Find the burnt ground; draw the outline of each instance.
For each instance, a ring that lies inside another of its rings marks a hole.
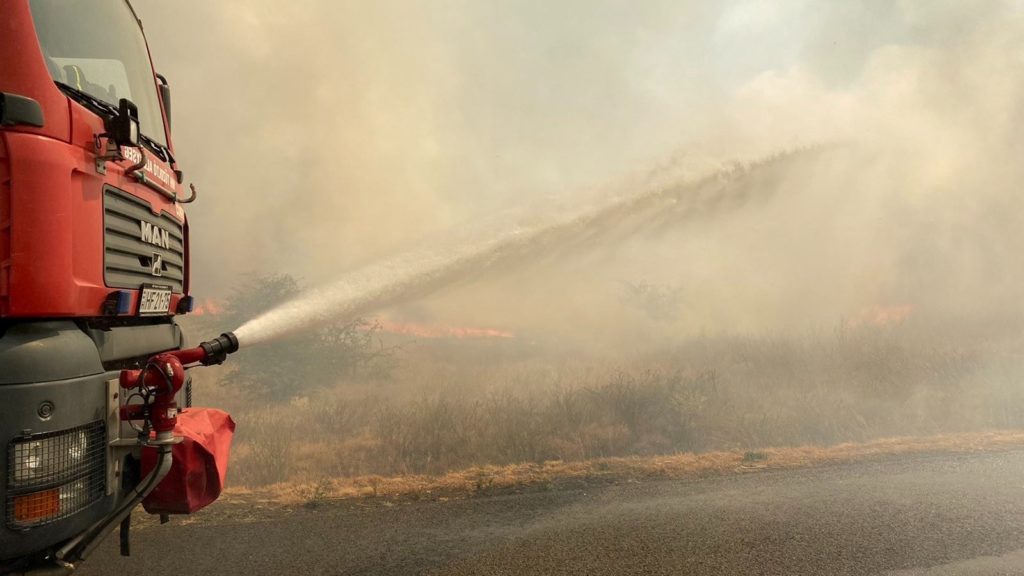
[[[720,575],[880,574],[917,575],[1024,574],[1024,451],[968,455],[924,455],[873,460],[799,470],[762,471],[710,479],[553,487],[549,490],[431,501],[349,500],[308,508],[239,501],[220,503],[194,516],[161,526],[148,522],[134,532],[133,558],[119,558],[114,536],[80,569],[83,576],[135,575],[422,574],[455,575],[482,574],[667,574]]]

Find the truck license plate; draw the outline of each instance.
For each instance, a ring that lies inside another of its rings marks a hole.
[[[172,289],[170,286],[155,285],[143,285],[142,288],[139,301],[139,316],[154,315],[162,315],[168,313],[171,299]]]

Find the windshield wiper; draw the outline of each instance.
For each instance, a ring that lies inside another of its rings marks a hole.
[[[153,150],[157,152],[162,161],[173,163],[173,157],[171,157],[169,149],[164,145],[161,144],[151,138],[140,132],[139,136],[140,140]]]
[[[116,106],[92,95],[60,81],[55,81],[55,84],[63,91],[73,98],[87,105],[101,113],[112,118],[117,115],[118,111]],[[173,162],[173,159],[168,148],[140,132],[139,139],[160,155],[161,160]]]
[[[63,91],[73,98],[110,117],[116,116],[118,112],[117,107],[103,100],[65,83],[55,80],[55,84]]]

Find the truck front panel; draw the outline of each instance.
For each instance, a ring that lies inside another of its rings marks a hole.
[[[152,355],[182,347],[183,337],[173,315],[188,311],[188,227],[180,200],[181,173],[177,171],[163,104],[140,24],[126,0],[0,0],[0,98],[38,105],[42,122],[3,122],[0,126],[0,511],[0,573],[51,559],[58,547],[111,517],[140,482],[138,434],[119,419],[118,409],[128,400],[116,385],[121,369],[142,367]],[[110,126],[122,97],[137,106],[139,132],[135,140],[113,140]]]
[[[0,378],[0,445],[4,458],[0,459],[0,500],[4,514],[0,534],[0,560],[15,558],[38,551],[39,542],[57,542],[73,536],[110,513],[121,494],[120,479],[111,474],[115,468],[107,442],[107,381],[117,377],[117,372],[103,370],[93,341],[71,321],[21,323],[8,329],[0,339],[0,364],[6,368]]]

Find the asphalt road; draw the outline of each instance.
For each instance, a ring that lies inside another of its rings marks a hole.
[[[340,503],[314,509],[224,504],[189,519],[162,526],[145,526],[134,534],[132,558],[117,557],[116,538],[110,538],[79,573],[89,576],[144,575],[417,574],[576,574],[599,575],[652,574],[733,575],[867,574],[924,575],[1024,574],[1024,451],[997,454],[907,457],[800,470],[754,472],[696,481],[663,481],[580,487],[445,501]]]

